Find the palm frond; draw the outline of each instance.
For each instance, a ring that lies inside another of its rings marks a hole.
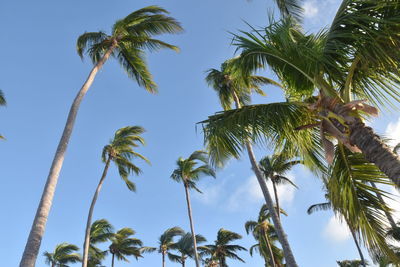
[[[330,202],[325,202],[327,203],[321,203],[312,205],[307,209],[307,213],[310,214],[311,214],[317,211],[322,210],[329,210],[333,207],[332,206]]]
[[[1,89],[0,91],[0,106],[5,106],[6,104],[6,100],[3,92],[2,91]]]
[[[99,31],[101,32],[86,32],[80,36],[78,37],[76,47],[78,55],[83,59],[84,54],[85,52],[89,52],[93,46],[98,45],[102,43],[106,40],[110,38],[109,37],[106,33]]]

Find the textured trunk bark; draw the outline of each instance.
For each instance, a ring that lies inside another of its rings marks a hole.
[[[397,228],[397,226],[392,216],[389,212],[385,210],[384,212],[390,224],[393,229]],[[376,193],[377,196],[380,201],[385,205],[386,205],[386,204],[381,194],[380,193]],[[375,188],[376,190],[377,188],[377,187],[375,183],[374,182],[370,182],[371,186]]]
[[[276,211],[279,219],[280,219],[280,212],[279,199],[278,197],[276,185],[273,179],[275,178],[272,178],[271,181],[273,185],[274,194],[275,198]]]
[[[90,233],[92,217],[95,205],[100,191],[102,187],[104,181],[106,177],[109,166],[111,159],[110,155],[106,162],[103,172],[102,176],[97,187],[90,206],[87,222],[85,233],[84,245],[83,248],[84,248],[82,262],[82,267],[87,267],[88,256],[89,254],[90,237]]]
[[[394,154],[389,147],[386,146],[379,137],[374,132],[371,128],[366,126],[360,119],[356,118],[353,122],[349,124],[350,130],[350,142],[358,147],[362,152],[367,160],[374,164],[384,173],[398,186],[400,186],[400,160],[397,155]]]
[[[117,43],[114,43],[99,62],[95,66],[91,71],[87,79],[75,98],[69,112],[68,118],[54,157],[38,208],[34,219],[26,245],[20,263],[19,267],[34,267],[41,243],[51,206],[59,175],[63,162],[65,154],[73,128],[79,108],[81,102],[92,84],[97,73],[99,71],[111,54]]]
[[[257,178],[259,184],[263,193],[266,204],[271,216],[278,238],[278,239],[281,244],[284,255],[286,262],[286,267],[298,267],[290,246],[288,241],[286,233],[284,231],[279,218],[275,210],[274,204],[270,193],[269,192],[265,179],[259,167],[253,151],[252,146],[249,141],[245,144],[252,167],[253,170]],[[235,102],[236,108],[242,108],[238,97],[235,92],[233,95]]]
[[[360,256],[361,260],[361,262],[362,266],[366,267],[365,259],[362,252],[357,240],[356,236],[353,230],[349,227],[351,233],[356,246]]]
[[[192,216],[192,212],[190,200],[189,189],[185,181],[184,184],[186,196],[186,199],[187,203],[188,213],[190,224],[191,231],[192,235],[193,241],[194,250],[196,267],[200,267],[197,250],[197,244],[195,232],[193,222]]]
[[[271,267],[275,267],[276,265],[274,255],[272,250],[271,245],[268,238],[266,231],[262,230],[262,236],[267,246],[267,248],[270,260],[269,261],[271,265]]]

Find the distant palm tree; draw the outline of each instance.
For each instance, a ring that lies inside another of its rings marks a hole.
[[[175,243],[174,242],[174,237],[178,236],[182,236],[185,234],[184,230],[179,227],[174,227],[166,230],[159,238],[159,243],[158,252],[162,254],[162,267],[165,267],[165,256],[171,253],[168,251],[172,248]]]
[[[74,252],[79,250],[80,249],[76,246],[71,244],[65,243],[61,243],[63,244],[58,244],[55,249],[52,253],[45,251],[43,255],[46,257],[45,262],[52,267],[68,267],[71,266],[67,264],[79,262],[81,258],[79,254]]]
[[[135,191],[135,184],[129,180],[129,176],[132,172],[138,175],[141,171],[139,167],[132,163],[133,158],[139,158],[147,162],[149,162],[145,157],[133,150],[133,148],[139,147],[137,143],[144,144],[144,139],[140,136],[145,130],[139,126],[130,126],[118,129],[110,143],[103,148],[102,156],[102,160],[105,164],[104,170],[93,197],[90,207],[87,221],[85,234],[82,266],[86,267],[87,263],[90,240],[90,234],[91,222],[94,209],[99,193],[106,177],[109,166],[111,162],[114,162],[119,172],[119,174],[127,186],[130,191]]]
[[[182,235],[180,239],[175,243],[171,245],[171,249],[175,250],[180,253],[177,255],[172,253],[168,253],[168,257],[171,261],[180,263],[183,267],[185,267],[186,261],[188,257],[193,258],[195,258],[196,253],[194,248],[194,244],[199,244],[207,241],[204,237],[200,235],[196,235],[196,239],[194,242],[193,237],[191,233],[187,233],[183,235]]]
[[[210,256],[212,260],[217,260],[219,264],[219,267],[228,267],[226,262],[226,258],[229,258],[241,261],[242,262],[246,262],[235,253],[238,251],[248,250],[242,246],[229,244],[231,242],[242,238],[242,236],[234,232],[221,228],[218,232],[217,236],[217,240],[214,241],[214,244],[205,245],[201,247],[201,255]]]
[[[129,237],[135,234],[134,230],[130,228],[122,228],[115,233],[111,239],[112,243],[109,247],[109,251],[112,255],[112,267],[114,267],[115,256],[118,260],[122,260],[126,262],[130,261],[125,257],[132,256],[136,258],[142,257],[142,253],[141,248],[143,245],[142,241],[136,238]]]
[[[363,266],[362,261],[358,260],[346,260],[342,261],[337,261],[338,265],[341,267],[359,267]]]
[[[261,208],[258,217],[257,221],[248,221],[245,223],[245,227],[247,234],[252,233],[254,238],[259,242],[250,248],[250,253],[252,257],[253,253],[253,250],[258,249],[262,257],[264,258],[266,267],[270,266],[272,267],[279,266],[283,266],[282,259],[283,261],[283,255],[282,250],[278,248],[275,244],[278,240],[277,235],[275,231],[274,225],[270,221],[270,214],[268,209],[265,204]],[[285,214],[283,210],[280,211]]]
[[[276,212],[280,218],[280,211],[279,200],[277,190],[277,185],[284,184],[289,184],[297,188],[297,187],[288,177],[284,176],[293,166],[302,163],[298,160],[290,161],[285,154],[280,154],[273,154],[275,155],[263,157],[259,162],[260,169],[264,175],[265,178],[271,180],[273,187],[275,199],[276,207]]]
[[[110,56],[116,58],[129,77],[138,82],[139,86],[143,87],[148,91],[152,93],[156,92],[156,86],[146,64],[145,57],[145,49],[152,51],[164,48],[178,50],[177,47],[153,38],[154,36],[166,33],[177,33],[182,31],[180,24],[173,18],[169,16],[166,10],[157,6],[149,6],[133,12],[113,25],[110,36],[103,32],[87,32],[80,36],[77,41],[77,52],[82,58],[85,52],[87,52],[95,65],[89,75],[87,79],[78,93],[72,104],[65,127],[54,157],[47,180],[28,239],[19,267],[34,267],[39,250],[42,238],[55,191],[58,178],[76,118],[80,104],[93,82],[96,75]]]
[[[99,243],[103,243],[111,239],[114,234],[114,230],[112,225],[105,219],[95,220],[91,226],[90,233],[89,245],[88,260],[87,266],[90,267],[100,266],[102,261],[107,254],[107,250],[106,252],[95,246]]]
[[[204,175],[215,177],[215,173],[211,166],[208,163],[208,154],[203,151],[194,151],[186,160],[181,157],[177,160],[177,167],[171,175],[172,179],[178,182],[182,182],[184,186],[186,197],[189,218],[193,244],[194,248],[194,256],[196,264],[196,267],[200,267],[195,236],[194,224],[193,224],[191,204],[190,200],[189,189],[194,189],[199,192],[202,193],[196,186],[196,182]],[[199,166],[196,164],[203,164]]]
[[[0,106],[5,106],[6,104],[6,100],[2,91],[1,89],[0,92]],[[0,139],[4,139],[5,138],[1,135],[0,134]]]

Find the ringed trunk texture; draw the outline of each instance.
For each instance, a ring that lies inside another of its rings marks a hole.
[[[61,170],[67,148],[76,118],[79,108],[81,102],[92,84],[97,73],[101,68],[109,57],[117,44],[115,42],[98,63],[94,66],[85,82],[75,98],[70,109],[66,124],[64,129],[53,160],[45,186],[42,195],[29,235],[20,263],[19,267],[34,267],[44,233],[47,220],[51,207],[60,171]]]
[[[269,261],[271,265],[271,267],[275,267],[276,265],[274,256],[272,250],[270,242],[267,235],[266,231],[262,230],[262,235],[267,246],[269,257]],[[260,248],[261,250],[261,247]]]
[[[273,178],[271,179],[273,186],[274,193],[275,199],[276,210],[279,220],[280,218],[280,212],[279,199],[278,197],[276,185],[273,179],[275,178]]]
[[[286,267],[298,267],[293,254],[291,248],[287,239],[287,236],[283,229],[282,225],[275,209],[273,201],[265,180],[261,171],[259,168],[251,143],[247,141],[245,144],[252,167],[257,179],[263,193],[266,204],[271,216],[278,238],[278,239],[281,244],[284,255],[286,262]],[[241,104],[237,95],[234,91],[233,96],[235,103],[237,109],[241,108]]]
[[[102,176],[97,187],[90,206],[87,222],[85,233],[84,245],[83,248],[84,248],[82,262],[82,267],[87,267],[88,258],[89,254],[90,236],[91,225],[92,217],[94,209],[98,196],[103,184],[106,177],[109,166],[111,159],[110,155],[106,162],[105,168],[104,168]]]
[[[394,154],[389,147],[384,144],[380,138],[380,137],[375,134],[372,128],[366,126],[360,119],[356,118],[353,122],[349,124],[350,128],[350,142],[358,147],[362,152],[367,160],[374,164],[384,173],[398,186],[400,186],[400,161],[397,155]]]
[[[197,244],[195,232],[193,222],[192,216],[192,212],[190,200],[189,189],[185,181],[184,183],[185,191],[186,195],[186,199],[187,203],[189,220],[190,221],[190,225],[193,241],[194,250],[196,267],[200,267],[197,250]],[[184,267],[184,263],[183,261],[183,265]]]

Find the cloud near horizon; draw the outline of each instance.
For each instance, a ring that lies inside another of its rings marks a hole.
[[[351,237],[351,234],[347,226],[344,221],[339,219],[336,215],[332,215],[322,233],[324,237],[330,241],[335,243],[339,243],[343,242],[347,240]]]

